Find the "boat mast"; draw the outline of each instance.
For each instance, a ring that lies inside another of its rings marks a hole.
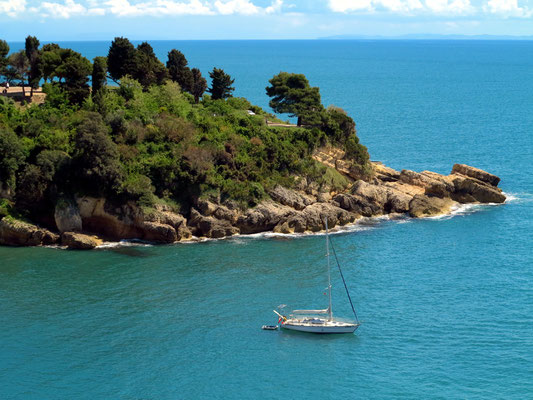
[[[331,275],[329,247],[329,234],[328,230],[327,217],[325,218],[326,238],[326,253],[328,269],[328,289],[329,301],[328,316],[328,320],[331,321],[333,317],[332,316],[332,299],[331,288],[332,290],[331,281]]]

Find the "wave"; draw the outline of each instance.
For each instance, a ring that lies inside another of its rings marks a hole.
[[[105,242],[102,244],[97,246],[96,249],[105,249],[121,247],[150,247],[154,246],[154,243],[149,242],[138,239],[124,239],[117,242]]]
[[[529,193],[508,193],[504,192],[502,193],[506,196],[506,200],[505,203],[517,203],[532,202],[533,200],[533,194]]]

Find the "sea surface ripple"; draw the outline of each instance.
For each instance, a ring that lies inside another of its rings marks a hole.
[[[282,303],[292,307],[323,307],[327,301],[322,292],[327,285],[324,239],[323,235],[237,237],[226,240],[164,246],[130,245],[80,252],[48,248],[0,248],[0,399],[200,399],[415,398],[522,399],[533,397],[533,181],[530,168],[533,163],[533,42],[272,41],[222,42],[155,42],[154,47],[160,56],[175,46],[185,52],[192,66],[199,66],[203,73],[217,65],[236,77],[237,92],[266,107],[268,100],[264,94],[267,79],[281,70],[306,73],[313,85],[320,86],[324,103],[340,105],[355,117],[362,142],[368,146],[373,157],[393,167],[449,173],[454,162],[468,163],[499,175],[509,200],[505,205],[462,207],[451,216],[437,219],[381,219],[331,236],[362,324],[355,335],[319,336],[279,331],[261,331],[261,325],[277,322],[272,310]],[[335,315],[349,317],[351,312],[338,273],[333,274]],[[105,54],[109,43],[74,43],[70,45],[89,56]]]

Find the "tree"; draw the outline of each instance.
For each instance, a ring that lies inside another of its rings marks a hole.
[[[156,56],[151,45],[146,42],[142,42],[137,48],[135,56],[135,63],[134,68],[130,75],[141,83],[141,84],[145,90],[150,86],[156,84],[160,85],[168,78],[168,72],[166,68]]]
[[[8,60],[7,56],[9,53],[10,48],[7,42],[3,40],[0,40],[0,76],[5,76],[8,63]]]
[[[29,61],[26,55],[25,50],[21,50],[17,52],[10,55],[9,60],[9,65],[13,68],[15,75],[21,82],[23,90],[23,94],[25,97],[25,81],[29,74],[29,65],[30,67]]]
[[[60,46],[54,43],[46,44],[41,48],[40,62],[42,74],[45,82],[46,83],[48,79],[52,80],[55,75],[55,71],[62,64],[61,50]]]
[[[107,57],[95,57],[93,61],[92,78],[92,90],[94,95],[99,91],[105,87],[107,83]]]
[[[33,95],[33,90],[39,86],[39,82],[42,76],[42,68],[40,60],[40,54],[39,49],[40,42],[36,37],[32,36],[27,36],[25,42],[25,52],[29,62],[28,83],[31,89],[30,96],[31,98]]]
[[[191,93],[194,97],[195,98],[195,102],[198,104],[200,97],[202,97],[204,93],[207,88],[207,83],[206,79],[202,76],[200,70],[196,68],[193,68],[191,72],[192,74],[193,81]]]
[[[192,89],[194,82],[192,72],[188,66],[188,62],[185,57],[179,50],[173,49],[168,54],[168,60],[166,64],[167,68],[169,72],[170,79],[176,82],[181,86],[182,90],[192,93]]]
[[[16,134],[9,130],[0,126],[0,190],[3,184],[12,189],[15,187],[15,174],[19,167],[24,161],[24,156],[23,147],[19,139]]]
[[[99,114],[89,113],[77,129],[75,140],[75,154],[73,162],[75,167],[79,172],[81,189],[87,191],[100,195],[117,191],[122,183],[123,175],[119,159],[119,154],[116,145],[111,139],[108,133],[108,129]]]
[[[123,76],[128,75],[133,76],[136,69],[136,50],[132,43],[126,38],[120,37],[116,37],[111,44],[108,54],[108,72],[111,78],[117,83]]]
[[[298,126],[301,126],[304,122],[311,124],[318,122],[319,115],[323,110],[320,97],[319,88],[310,86],[308,81],[305,75],[283,72],[278,73],[280,74],[274,76],[269,82],[272,86],[266,87],[266,94],[273,99],[269,103],[270,107],[277,113],[290,113],[292,117],[298,117]]]
[[[56,69],[54,74],[60,79],[61,85],[66,91],[68,98],[71,103],[80,105],[90,93],[88,82],[88,76],[92,70],[91,62],[80,54],[70,49],[60,49],[59,52],[62,60],[60,65]]]
[[[231,86],[234,82],[230,75],[225,73],[223,69],[214,68],[212,72],[209,73],[209,75],[212,80],[212,87],[207,90],[211,94],[213,99],[224,99],[232,96],[232,92],[236,89]]]

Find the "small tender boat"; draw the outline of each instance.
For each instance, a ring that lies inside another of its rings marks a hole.
[[[262,328],[264,330],[276,330],[278,329],[278,325],[263,325]]]
[[[293,330],[305,332],[318,333],[353,333],[360,325],[341,269],[335,254],[337,265],[345,287],[347,295],[355,317],[355,321],[346,321],[339,319],[333,317],[331,289],[332,289],[331,280],[330,253],[329,252],[330,242],[328,228],[326,218],[325,222],[326,234],[326,253],[328,269],[328,283],[329,305],[327,309],[313,310],[293,310],[288,317],[281,314],[273,310],[279,317],[278,321],[283,329]],[[324,317],[318,317],[318,315],[327,315]]]

